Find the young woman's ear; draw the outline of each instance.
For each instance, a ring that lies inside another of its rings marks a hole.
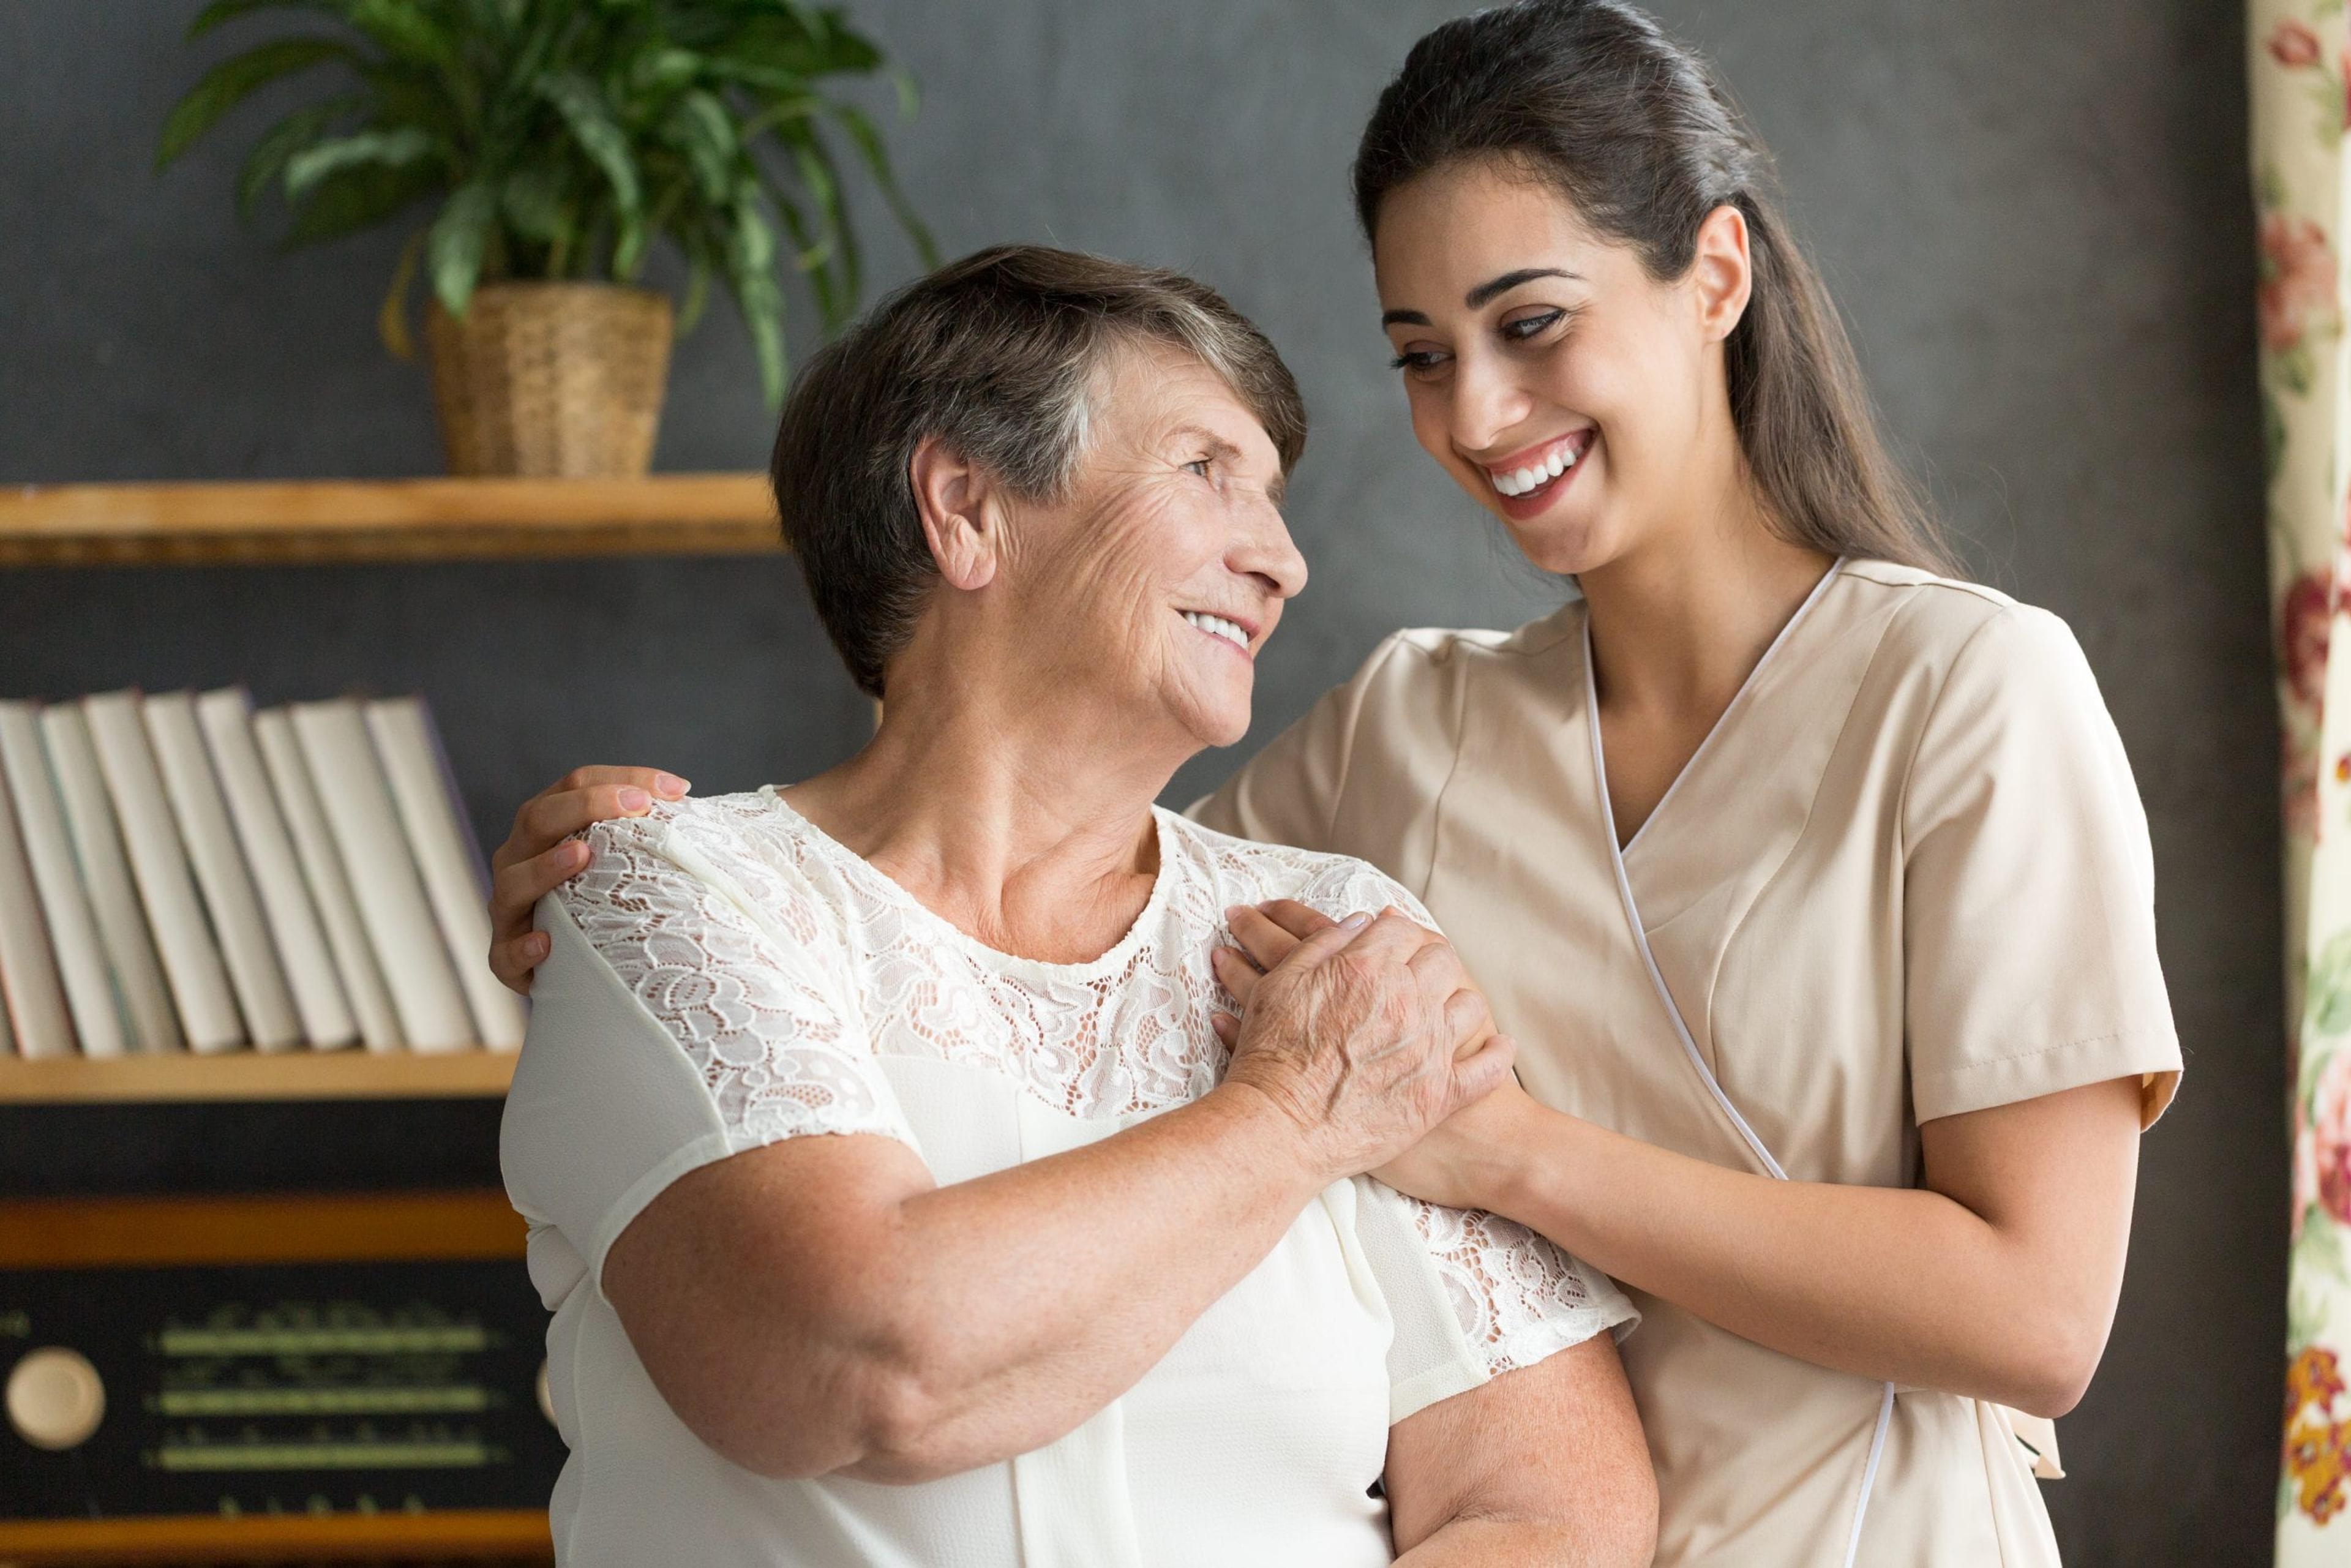
[[[996,575],[1003,540],[993,477],[933,436],[922,441],[910,461],[910,480],[925,535],[940,576],[950,587],[967,591],[984,588]]]
[[[1740,210],[1726,204],[1712,210],[1701,223],[1697,237],[1691,271],[1702,329],[1708,341],[1722,341],[1738,326],[1750,297],[1752,279],[1748,228]]]

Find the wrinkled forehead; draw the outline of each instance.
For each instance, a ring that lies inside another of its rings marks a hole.
[[[1219,448],[1216,455],[1240,476],[1279,495],[1284,481],[1279,452],[1259,417],[1217,368],[1186,350],[1156,340],[1116,344],[1101,357],[1091,378],[1088,399],[1087,456],[1153,453],[1193,440]]]

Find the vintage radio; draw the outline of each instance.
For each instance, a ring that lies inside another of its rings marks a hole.
[[[546,1502],[564,1453],[546,1406],[543,1313],[522,1265],[523,1227],[500,1194],[0,1202],[0,1364],[7,1420],[0,1434],[0,1564],[241,1561],[549,1558]]]

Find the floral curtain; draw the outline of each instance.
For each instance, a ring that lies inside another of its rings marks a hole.
[[[2252,0],[2248,10],[2252,171],[2258,218],[2261,383],[2268,476],[2268,532],[2282,716],[2288,996],[2294,1143],[2293,1236],[2277,1562],[2281,1568],[2351,1561],[2351,1521],[2337,1519],[2351,1500],[2351,1400],[2344,1356],[2351,1352],[2351,634],[2338,634],[2351,606],[2351,548],[2346,548],[2346,476],[2351,470],[2351,364],[2345,332],[2346,125],[2351,119],[2351,52],[2346,52],[2345,0]]]

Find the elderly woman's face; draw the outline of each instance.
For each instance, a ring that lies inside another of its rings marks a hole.
[[[1011,580],[1039,637],[1050,640],[1050,677],[1063,690],[1102,690],[1154,729],[1165,727],[1192,747],[1233,745],[1249,728],[1255,657],[1273,631],[1285,600],[1303,588],[1307,573],[1279,511],[1282,477],[1277,451],[1256,417],[1213,370],[1176,350],[1151,348],[1120,353],[1092,398],[1090,443],[1070,498],[1058,506],[1023,509],[1009,535]]]

